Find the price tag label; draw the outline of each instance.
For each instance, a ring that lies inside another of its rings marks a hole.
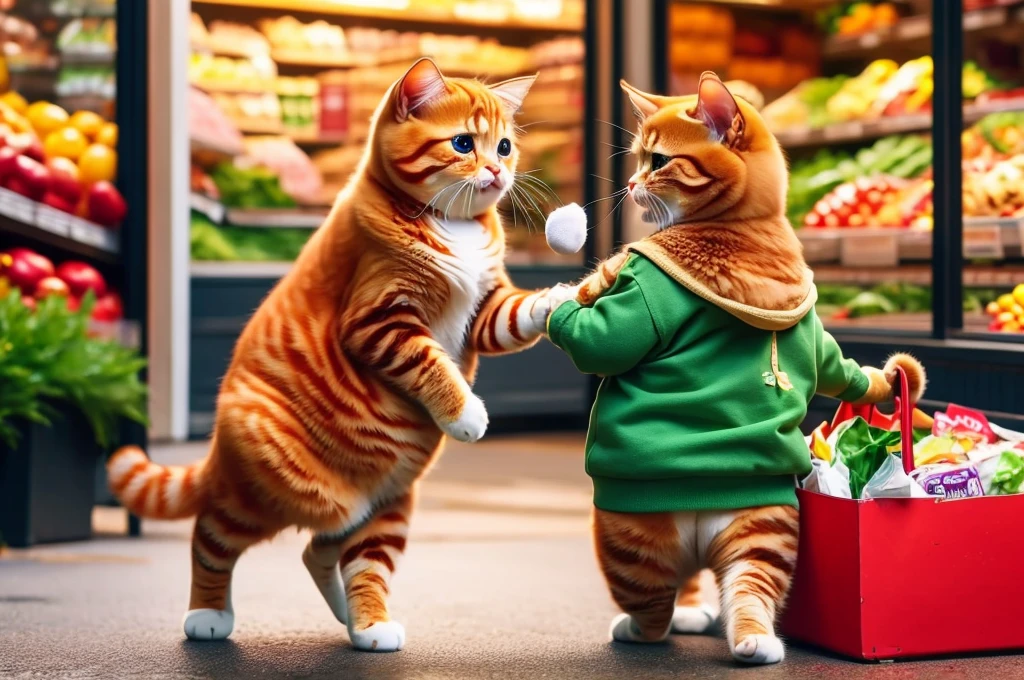
[[[970,259],[1003,259],[1005,255],[1000,225],[981,225],[965,227],[963,231],[963,257]]]
[[[65,237],[69,236],[70,230],[69,215],[47,206],[40,206],[37,210],[35,223],[37,227],[46,231]]]
[[[70,229],[70,237],[82,243],[110,252],[116,253],[119,249],[116,236],[113,232],[78,218],[72,218]]]
[[[8,190],[0,190],[0,213],[18,221],[30,225],[35,225],[35,215],[36,203],[20,195]]]
[[[841,249],[841,263],[846,266],[873,267],[896,267],[899,263],[899,247],[898,236],[895,232],[882,234],[847,236],[843,238]]]
[[[201,194],[193,193],[191,196],[191,208],[205,215],[212,221],[217,224],[222,223],[226,212],[225,208],[220,202]]]

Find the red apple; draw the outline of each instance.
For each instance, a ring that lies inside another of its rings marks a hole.
[[[101,274],[91,266],[85,263],[76,261],[68,261],[61,264],[56,270],[56,276],[66,283],[72,296],[79,297],[84,296],[87,291],[92,290],[98,299],[103,297],[107,291],[106,283]]]
[[[112,292],[98,299],[93,309],[92,318],[97,321],[104,322],[111,322],[120,320],[123,316],[123,306],[119,295],[115,292]]]
[[[40,281],[55,274],[54,266],[50,260],[26,248],[13,248],[0,255],[0,273],[7,277],[11,286],[19,288],[24,295],[33,295]]]
[[[51,295],[58,295],[66,297],[69,293],[69,289],[66,283],[55,276],[51,276],[43,279],[39,282],[36,288],[35,295],[36,299],[42,299]]]
[[[38,162],[42,162],[45,158],[43,148],[40,142],[34,135],[27,133],[22,133],[8,136],[6,142],[8,146],[14,148],[22,154]]]
[[[123,198],[114,185],[107,181],[101,181],[91,186],[87,194],[88,204],[88,214],[90,219],[102,225],[113,227],[118,226],[123,220],[127,212],[127,206]]]
[[[53,191],[47,191],[43,196],[41,200],[42,203],[63,212],[74,215],[76,211],[76,203],[70,201],[63,196],[58,194]]]
[[[17,164],[16,160],[20,153],[16,150],[10,147],[4,147],[0,149],[0,180],[5,179],[16,171]]]
[[[40,200],[49,188],[50,180],[50,171],[42,164],[25,155],[20,155],[15,160],[16,165],[14,174],[8,178],[8,188],[35,200]],[[14,178],[21,181],[11,183]]]
[[[51,175],[51,182],[50,191],[60,196],[73,206],[77,205],[82,193],[79,170],[76,164],[68,158],[56,157],[47,160],[46,165]],[[73,208],[65,212],[75,213]]]

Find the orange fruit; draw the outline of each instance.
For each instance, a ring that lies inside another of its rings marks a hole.
[[[118,126],[114,123],[105,123],[96,134],[95,141],[108,147],[112,148],[116,148],[118,141]]]
[[[2,101],[20,114],[25,114],[28,108],[28,104],[24,97],[15,91],[10,91],[0,96],[0,101]]]
[[[64,127],[64,128],[50,133],[45,137],[44,146],[44,155],[49,158],[60,156],[74,160],[78,159],[89,146],[88,141],[80,131],[72,127]]]
[[[91,184],[101,181],[114,181],[117,173],[117,153],[109,147],[99,143],[93,143],[81,155],[78,161],[81,182]]]
[[[68,121],[69,117],[66,111],[57,105],[45,101],[35,103],[28,107],[26,115],[30,123],[40,138],[44,138],[51,133],[65,127]]]
[[[106,123],[101,116],[94,112],[86,110],[76,111],[70,118],[69,125],[77,129],[88,138],[93,139]]]

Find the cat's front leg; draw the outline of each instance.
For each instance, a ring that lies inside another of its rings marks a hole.
[[[492,290],[485,299],[474,321],[471,332],[472,347],[478,352],[485,355],[497,355],[520,351],[534,345],[546,330],[546,324],[549,314],[563,302],[575,298],[578,292],[578,286],[558,285],[554,287],[537,291],[527,291],[514,287],[506,276],[501,276],[499,285]]]
[[[433,337],[421,312],[410,304],[397,304],[383,309],[378,306],[368,306],[347,324],[347,331],[343,334],[346,350],[356,359],[423,406],[444,433],[462,442],[475,442],[483,436],[488,426],[488,415],[482,400],[474,394],[454,361]]]

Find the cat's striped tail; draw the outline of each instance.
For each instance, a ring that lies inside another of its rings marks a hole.
[[[142,449],[136,446],[126,446],[115,452],[107,463],[108,482],[115,497],[132,513],[138,516],[156,519],[183,519],[198,514],[205,499],[206,491],[206,458],[187,466],[164,466],[153,463]]]

